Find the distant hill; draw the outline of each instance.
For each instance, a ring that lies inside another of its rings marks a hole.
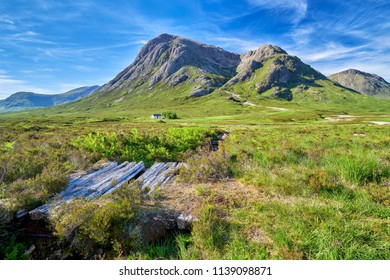
[[[329,76],[329,79],[340,84],[345,87],[356,91],[364,95],[380,98],[386,99],[390,99],[390,84],[381,77],[377,75],[363,72],[358,70],[353,69],[349,69]]]
[[[0,112],[10,112],[15,111],[28,110],[32,109],[52,106],[66,103],[77,100],[90,94],[96,91],[101,87],[96,85],[94,86],[89,86],[77,88],[67,92],[60,94],[53,94],[49,95],[43,94],[39,94],[31,92],[20,92],[13,94],[4,100],[0,100]]]

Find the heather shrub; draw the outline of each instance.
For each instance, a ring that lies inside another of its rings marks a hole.
[[[203,147],[199,152],[188,159],[186,164],[180,171],[179,175],[179,179],[184,182],[211,182],[221,180],[225,180],[230,178],[232,174],[231,165],[231,157],[229,152],[228,152],[222,147],[218,150],[214,152],[210,152],[208,147]]]

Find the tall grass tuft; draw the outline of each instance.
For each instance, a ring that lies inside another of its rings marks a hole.
[[[325,158],[325,165],[330,172],[339,176],[346,181],[353,184],[361,186],[371,182],[379,183],[383,177],[389,177],[390,171],[389,166],[385,166],[375,155],[369,154],[358,154],[350,156],[343,155],[335,157],[333,156],[329,156]]]

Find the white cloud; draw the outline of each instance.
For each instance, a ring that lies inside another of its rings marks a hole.
[[[295,13],[293,17],[292,16],[292,21],[294,24],[298,24],[306,15],[308,7],[307,0],[246,0],[248,1],[250,5],[260,7],[267,9],[286,9],[293,10]]]
[[[299,56],[303,59],[309,62],[321,61],[328,60],[334,60],[348,57],[355,56],[359,50],[363,50],[366,46],[346,47],[340,44],[334,43],[328,43],[323,47],[319,46],[313,51],[306,50],[306,53],[303,53]]]
[[[59,71],[60,69],[55,68],[43,67],[45,68],[31,69],[21,70],[20,72],[24,74],[34,74],[38,72],[41,73],[49,73]]]
[[[292,30],[289,33],[289,35],[293,40],[297,46],[307,45],[311,41],[311,37],[315,30],[313,27],[309,26],[307,27],[302,27],[296,28]]]
[[[0,18],[0,22],[3,23],[14,25],[14,21],[11,20],[6,18]]]
[[[29,45],[30,43],[37,44],[49,45],[53,45],[57,44],[56,42],[44,39],[42,37],[40,34],[33,31],[24,31],[26,32],[22,32],[10,34],[2,34],[2,36],[0,36],[0,41],[1,45],[6,46],[11,46],[15,48],[21,48],[26,45]],[[27,44],[22,44],[25,43]]]
[[[127,47],[131,46],[144,44],[144,41],[133,41],[135,42],[117,44],[101,46],[99,47],[92,47],[88,48],[88,47],[83,48],[78,47],[60,48],[55,47],[53,48],[38,48],[37,50],[45,55],[49,57],[74,57],[77,55],[84,55],[85,53],[99,51],[103,51],[107,50],[112,49]]]

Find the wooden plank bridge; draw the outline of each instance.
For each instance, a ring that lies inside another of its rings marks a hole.
[[[132,181],[143,191],[147,194],[152,193],[156,187],[163,188],[169,186],[174,180],[182,163],[172,162],[164,163],[160,162],[153,165],[146,170],[142,161],[138,163],[134,162],[126,162],[119,164],[116,162],[107,162],[101,166],[98,170],[92,171],[85,174],[77,173],[70,176],[66,189],[61,192],[47,203],[29,212],[31,219],[37,220],[47,218],[51,209],[63,203],[68,202],[75,198],[81,197],[88,200],[111,193],[122,186],[126,183]]]

